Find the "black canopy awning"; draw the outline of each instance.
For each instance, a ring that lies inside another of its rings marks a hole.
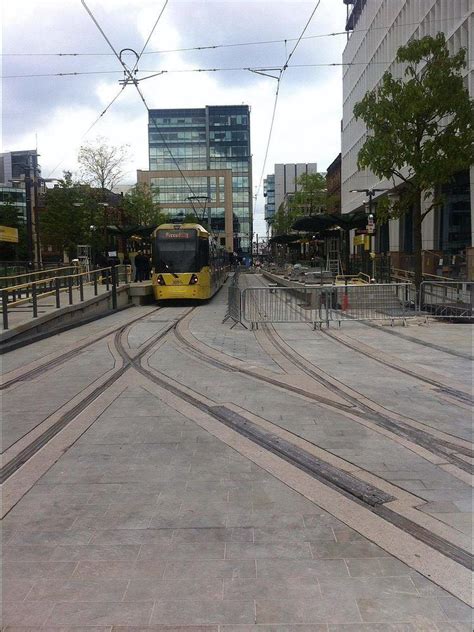
[[[304,216],[296,220],[292,226],[293,229],[296,230],[316,233],[336,224],[337,224],[338,217],[323,213],[323,214]]]
[[[281,234],[283,235],[279,235],[272,237],[269,241],[269,243],[282,244],[288,244],[296,241],[302,238],[298,235],[292,234]]]
[[[339,227],[346,230],[365,227],[367,223],[367,216],[364,210],[358,210],[347,214],[337,215],[323,213],[318,215],[313,215],[301,217],[295,221],[292,227],[295,230],[317,233],[333,227]]]

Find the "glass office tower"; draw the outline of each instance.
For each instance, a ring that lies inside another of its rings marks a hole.
[[[250,143],[250,118],[248,105],[235,106],[208,106],[196,109],[155,109],[149,111],[149,171],[171,171],[169,178],[162,174],[151,182],[159,188],[158,200],[164,210],[170,203],[169,213],[187,215],[193,207],[204,219],[210,211],[212,229],[223,230],[224,209],[215,204],[220,198],[216,190],[223,185],[219,178],[195,172],[202,171],[230,169],[232,174],[232,196],[234,251],[250,254],[252,239],[252,177]],[[185,174],[188,185],[180,174],[177,165]],[[177,207],[182,202],[181,208]]]

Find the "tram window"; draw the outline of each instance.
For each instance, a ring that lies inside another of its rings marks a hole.
[[[209,241],[206,239],[198,238],[198,269],[208,265],[209,263],[210,256]]]

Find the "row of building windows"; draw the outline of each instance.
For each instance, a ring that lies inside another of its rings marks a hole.
[[[206,131],[190,130],[183,131],[173,131],[158,133],[150,133],[150,142],[155,142],[159,143],[164,142],[199,141],[206,141]]]
[[[210,127],[227,126],[245,125],[246,127],[248,124],[248,115],[225,115],[221,114],[219,115],[210,115]]]
[[[177,126],[182,127],[201,126],[205,126],[206,122],[205,117],[155,117],[150,120],[150,127],[153,127],[155,123],[158,126]]]
[[[165,157],[158,160],[150,157],[150,170],[155,171],[157,170],[162,171],[175,171],[177,168],[177,164],[182,171],[191,170],[207,170],[207,164],[205,160],[196,161],[195,159],[188,159],[170,158]]]
[[[225,131],[210,131],[210,141],[220,142],[229,141],[227,142],[240,141],[248,141],[248,131],[240,131],[229,130]]]
[[[247,146],[234,146],[210,146],[210,154],[211,158],[232,157],[248,157],[248,150]]]
[[[192,145],[188,146],[184,146],[174,147],[171,153],[167,148],[163,146],[150,146],[150,156],[155,157],[170,157],[172,153],[172,155],[176,157],[191,157],[206,158],[206,149],[205,145]]]

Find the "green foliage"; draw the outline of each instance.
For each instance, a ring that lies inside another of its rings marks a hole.
[[[303,174],[297,179],[297,183],[300,187],[299,191],[295,192],[286,209],[282,204],[275,214],[274,221],[272,226],[273,234],[278,235],[289,233],[294,222],[300,217],[304,215],[309,215],[321,212],[325,210],[327,197],[325,177],[319,173],[313,174]]]
[[[106,228],[109,222],[107,208],[102,201],[103,192],[73,180],[70,172],[64,172],[64,176],[54,188],[48,189],[45,195],[45,209],[41,214],[41,236],[43,245],[50,245],[57,251],[61,253],[65,250],[70,258],[76,256],[78,244],[90,244],[94,252],[104,251],[106,247]]]
[[[44,200],[45,209],[41,214],[41,236],[43,244],[52,246],[58,252],[66,251],[70,257],[76,256],[76,247],[78,243],[83,243],[86,230],[83,206],[79,206],[82,201],[80,191],[76,183],[74,183],[70,172],[65,171],[64,176],[54,188],[47,190]]]
[[[301,210],[296,207],[290,208],[286,210],[282,203],[276,212],[274,217],[274,221],[272,225],[272,231],[274,235],[280,235],[289,233],[294,222],[302,215]]]
[[[436,37],[425,37],[419,40],[413,40],[398,50],[396,61],[406,64],[404,77],[395,79],[389,71],[384,74],[380,87],[368,92],[354,108],[355,117],[364,121],[371,134],[366,140],[358,155],[358,165],[360,169],[369,168],[380,178],[399,178],[407,184],[405,193],[393,208],[395,216],[407,211],[421,191],[438,188],[450,180],[454,173],[469,167],[474,153],[474,106],[464,85],[460,71],[465,65],[465,51],[461,50],[455,55],[450,56],[443,33],[439,33]],[[409,169],[407,174],[401,173],[405,165]]]
[[[188,223],[191,224],[199,224],[204,227],[207,231],[208,223],[208,222],[207,218],[200,218],[194,213],[187,213],[187,214],[183,216],[181,221],[181,217],[180,216],[180,221],[184,224]]]
[[[158,188],[152,188],[145,184],[138,183],[123,197],[123,208],[125,216],[125,220],[127,224],[139,226],[152,226],[161,224],[167,220],[167,216],[161,212],[159,203],[155,201],[158,193]]]
[[[384,74],[380,86],[366,94],[354,108],[355,117],[364,121],[370,134],[358,154],[358,168],[370,168],[379,178],[392,179],[398,185],[397,178],[402,182],[400,198],[390,206],[386,201],[377,205],[378,222],[409,212],[413,215],[415,267],[415,282],[418,288],[422,278],[422,244],[421,225],[424,217],[440,203],[438,192],[443,184],[449,182],[456,172],[469,168],[474,154],[474,105],[463,82],[461,71],[465,66],[465,49],[450,56],[444,34],[439,33],[436,37],[425,37],[419,40],[413,40],[398,49],[396,61],[405,65],[403,78],[395,78],[388,71]],[[434,197],[427,202],[425,210],[421,210],[423,197],[428,198],[434,190]]]
[[[293,196],[289,204],[290,209],[297,211],[297,216],[306,215],[311,215],[325,211],[326,206],[326,181],[325,176],[320,173],[303,174],[297,178],[297,183],[300,188]]]

